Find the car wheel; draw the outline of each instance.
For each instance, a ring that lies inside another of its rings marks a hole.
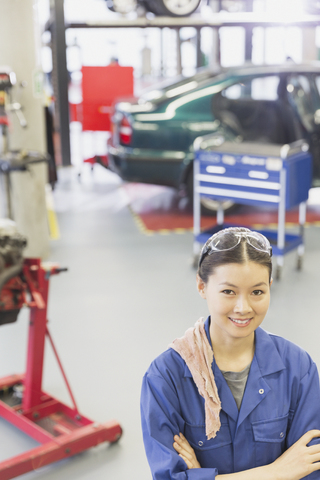
[[[201,0],[143,0],[148,10],[158,15],[170,16],[177,17],[181,17],[190,15],[197,9],[201,2]]]
[[[218,212],[219,202],[216,200],[212,199],[208,197],[200,197],[201,211],[201,215],[214,215]],[[185,186],[188,199],[189,199],[190,205],[193,205],[193,167],[188,174]],[[226,200],[222,202],[222,206],[224,213],[228,213],[234,209],[237,204],[230,200]]]

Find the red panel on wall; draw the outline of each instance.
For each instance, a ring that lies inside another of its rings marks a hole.
[[[112,65],[104,67],[82,67],[82,73],[83,117],[82,122],[83,126],[83,130],[100,131],[110,131],[110,115],[112,112],[112,107],[117,99],[133,97],[133,67],[124,67],[117,65]]]

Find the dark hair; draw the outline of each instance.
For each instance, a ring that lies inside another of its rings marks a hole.
[[[198,274],[204,283],[208,282],[209,278],[214,272],[215,268],[222,265],[234,263],[243,264],[249,261],[265,266],[269,271],[269,279],[271,282],[272,270],[272,262],[271,257],[268,253],[256,249],[249,244],[243,236],[240,242],[236,247],[229,250],[221,251],[214,251],[214,253],[205,255],[198,269]],[[239,227],[232,227],[227,229],[230,233],[245,232],[250,232],[249,228]],[[227,244],[223,247],[228,248]],[[209,239],[207,243],[211,240]]]

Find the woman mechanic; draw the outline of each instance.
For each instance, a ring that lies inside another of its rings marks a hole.
[[[278,336],[268,333],[260,327],[269,307],[272,264],[271,260],[272,250],[268,240],[260,234],[245,228],[232,227],[214,234],[206,243],[201,252],[197,277],[197,285],[200,296],[206,299],[210,315],[206,320],[201,319],[179,339],[175,340],[166,351],[153,361],[143,379],[141,402],[142,427],[145,447],[153,478],[157,480],[279,480],[320,479],[320,396],[318,371],[315,364],[307,353],[296,345]]]

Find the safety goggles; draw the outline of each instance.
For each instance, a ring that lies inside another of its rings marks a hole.
[[[245,239],[248,244],[256,250],[268,254],[271,258],[272,254],[272,248],[266,237],[259,233],[248,230],[246,231],[235,231],[234,228],[222,230],[211,236],[202,249],[199,260],[199,268],[206,255],[210,255],[216,252],[220,252],[232,250],[238,246],[243,238]]]

